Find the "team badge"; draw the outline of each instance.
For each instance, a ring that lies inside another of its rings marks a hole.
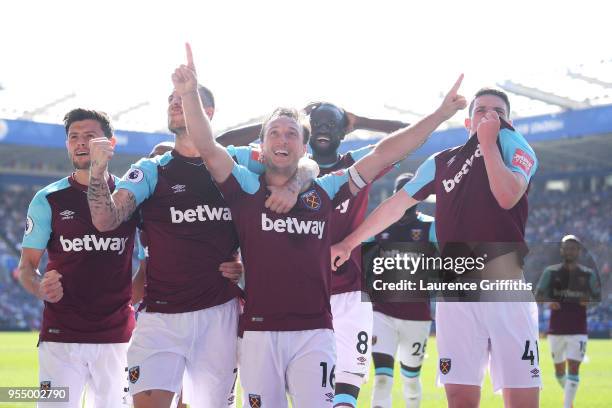
[[[533,158],[527,153],[521,149],[517,148],[514,153],[512,161],[512,164],[522,169],[525,173],[529,174],[531,169],[535,162]]]
[[[451,359],[445,358],[440,358],[439,363],[439,368],[441,373],[445,375],[449,373],[451,369]]]
[[[25,231],[25,235],[29,235],[32,231],[34,226],[34,223],[31,217],[29,216],[27,216],[26,220]]]
[[[262,405],[261,400],[261,396],[256,394],[249,394],[249,404],[251,408],[261,408]]]
[[[419,241],[421,238],[422,229],[411,229],[411,236],[414,242],[415,241]]]
[[[138,381],[140,373],[140,371],[139,366],[134,366],[129,369],[129,374],[128,376],[130,383],[134,384]]]
[[[137,183],[143,180],[144,176],[144,173],[139,169],[134,168],[126,174],[125,179],[133,183]]]
[[[253,147],[251,151],[251,160],[262,163],[263,161],[263,155],[259,147],[257,146],[258,147]]]
[[[41,381],[40,384],[40,390],[47,391],[51,389],[51,382],[49,381]]]
[[[321,205],[321,199],[317,192],[315,190],[311,190],[301,195],[303,196],[301,196],[302,201],[307,208],[311,210],[316,211],[320,209]]]

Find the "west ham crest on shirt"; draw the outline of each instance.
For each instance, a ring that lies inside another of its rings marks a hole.
[[[139,366],[134,366],[129,369],[129,374],[128,376],[130,383],[134,384],[138,381],[140,372]]]
[[[418,241],[421,239],[422,229],[411,229],[411,237],[414,241]]]
[[[445,375],[449,373],[451,369],[451,359],[445,358],[440,358],[439,363],[439,368],[441,373]]]
[[[261,408],[261,396],[256,394],[249,394],[249,403],[251,408]]]
[[[315,211],[319,210],[321,206],[321,199],[316,190],[311,190],[301,195],[301,199],[305,206],[309,209]]]
[[[51,382],[49,381],[41,381],[40,384],[40,390],[46,391],[51,389]]]

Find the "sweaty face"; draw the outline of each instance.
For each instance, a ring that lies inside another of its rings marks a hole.
[[[577,242],[571,241],[566,241],[561,244],[561,253],[562,259],[566,262],[575,262],[578,258],[580,254],[580,246]]]
[[[303,157],[306,151],[306,147],[303,142],[303,135],[301,125],[291,118],[285,116],[281,116],[269,122],[264,130],[264,139],[262,143],[262,150],[266,167],[275,171],[289,171],[295,169],[300,158]]]
[[[472,135],[477,131],[478,125],[487,113],[495,110],[500,118],[510,122],[508,118],[509,112],[507,112],[507,107],[503,99],[494,95],[482,95],[475,99],[472,113],[470,118],[466,123],[471,135]]]
[[[328,154],[336,151],[345,135],[344,122],[344,115],[341,110],[331,105],[323,104],[311,112],[310,117],[310,122],[312,134],[310,140],[310,145],[314,152],[322,154]]]
[[[69,157],[72,162],[75,169],[80,170],[84,170],[89,169],[90,165],[89,143],[91,139],[105,136],[101,126],[99,122],[91,119],[74,122],[69,126],[66,144]]]

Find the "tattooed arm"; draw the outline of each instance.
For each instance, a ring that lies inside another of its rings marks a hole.
[[[120,189],[116,191],[111,195],[107,180],[108,180],[108,173],[107,169],[108,163],[113,154],[113,147],[109,139],[105,138],[97,138],[90,141],[90,153],[91,161],[89,183],[87,195],[88,202],[94,226],[101,232],[113,230],[130,217],[135,210],[137,206],[135,197],[133,193],[124,189]]]

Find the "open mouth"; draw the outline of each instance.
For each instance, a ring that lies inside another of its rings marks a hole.
[[[75,151],[75,156],[80,157],[84,156],[88,156],[89,154],[89,152],[87,151],[77,151],[76,153]]]
[[[318,143],[325,144],[329,144],[331,140],[330,136],[326,134],[317,134],[316,139],[315,139]]]
[[[288,157],[288,151],[278,149],[280,150],[275,150],[274,153],[275,156],[286,157]]]

